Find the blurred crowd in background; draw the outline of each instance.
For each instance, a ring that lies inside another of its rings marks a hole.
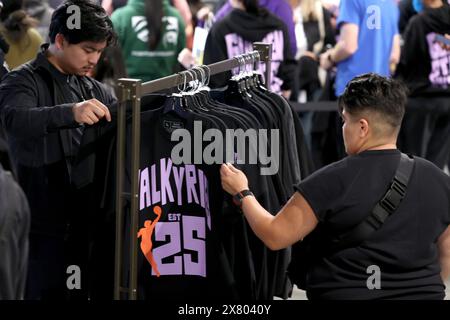
[[[428,158],[442,169],[448,167],[450,144],[449,108],[450,86],[450,56],[447,44],[435,40],[438,35],[450,38],[450,11],[447,0],[398,0],[380,1],[378,8],[364,7],[365,1],[312,0],[103,0],[99,2],[111,17],[119,39],[118,46],[106,49],[91,76],[104,83],[113,91],[117,79],[124,77],[136,78],[148,81],[160,78],[199,64],[209,64],[248,51],[248,43],[256,41],[271,41],[274,45],[274,77],[271,87],[296,104],[312,103],[308,109],[300,112],[310,149],[317,168],[344,157],[340,129],[340,118],[337,112],[314,112],[314,102],[335,100],[342,92],[347,82],[356,75],[370,71],[403,79],[410,91],[410,100],[399,142],[399,149]],[[42,43],[48,41],[48,30],[54,8],[61,4],[63,0],[2,0],[1,4],[0,25],[0,60],[3,74],[34,58]],[[271,31],[282,28],[283,35],[270,37]],[[224,84],[218,79],[212,79],[211,85],[217,87]],[[362,27],[361,12],[369,17]],[[149,37],[149,32],[155,32],[157,37]],[[232,40],[228,34],[238,35]]]

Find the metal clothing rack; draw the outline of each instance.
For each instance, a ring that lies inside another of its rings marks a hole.
[[[163,90],[177,87],[184,84],[188,81],[194,80],[194,74],[188,70],[163,78],[143,83],[137,79],[119,79],[118,83],[119,91],[118,98],[119,102],[117,118],[116,185],[116,221],[115,254],[114,299],[119,301],[123,294],[128,296],[128,300],[137,300],[137,295],[138,236],[138,213],[139,181],[137,173],[139,171],[140,147],[140,101],[142,96]],[[253,44],[253,52],[212,64],[207,66],[209,76],[234,69],[241,66],[243,60],[246,65],[248,62],[245,58],[257,53],[261,62],[265,62],[266,66],[265,84],[267,88],[271,81],[272,44],[257,42]],[[122,265],[123,249],[122,245],[123,215],[123,202],[125,198],[129,198],[131,203],[130,242],[130,262],[129,287],[122,287]],[[131,193],[123,192],[125,160],[126,120],[126,106],[130,101],[132,110],[131,172],[135,173],[131,176]]]

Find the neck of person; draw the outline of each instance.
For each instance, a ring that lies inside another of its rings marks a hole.
[[[435,0],[437,1],[433,1],[426,7],[434,9],[442,7],[444,5],[442,0]]]
[[[231,1],[231,5],[233,9],[238,9],[244,11],[246,11],[246,9],[242,2],[238,1]]]
[[[56,54],[55,53],[55,49],[53,45],[50,45],[48,49],[46,50],[45,54],[47,58],[48,61],[59,71],[64,74],[69,74],[62,68],[61,64],[60,64]]]
[[[396,138],[385,138],[387,139],[377,140],[369,140],[361,146],[360,151],[358,153],[366,151],[381,150],[390,150],[397,149],[397,143]]]
[[[370,147],[366,149],[365,150],[365,151],[376,150],[384,150],[397,149],[397,147],[396,143],[387,143],[385,144],[375,145]]]

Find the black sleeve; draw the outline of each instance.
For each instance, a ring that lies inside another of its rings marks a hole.
[[[46,135],[47,133],[64,128],[73,128],[79,126],[75,121],[72,109],[74,104],[70,103],[53,106],[38,106],[38,90],[33,80],[20,73],[20,70],[9,73],[2,81],[0,88],[0,120],[7,133],[18,138],[34,138]]]
[[[342,200],[344,187],[339,176],[338,171],[340,170],[338,164],[332,164],[317,171],[295,186],[295,190],[301,194],[309,204],[313,210],[314,213],[319,221],[323,222],[327,220],[327,215],[334,209],[338,207],[338,203]]]
[[[284,81],[281,87],[282,90],[292,90],[294,86],[294,81],[296,66],[296,62],[291,50],[289,36],[287,28],[283,23],[283,29],[282,27],[284,43],[283,54],[284,59],[281,63],[278,72],[277,76]]]
[[[205,46],[204,57],[204,64],[207,65],[217,62],[225,60],[229,58],[227,51],[224,37],[220,31],[220,23],[214,25],[209,31]],[[215,88],[226,86],[227,82],[231,77],[231,72],[225,72],[212,76],[210,80],[210,87]]]
[[[332,27],[331,22],[331,13],[325,8],[323,8],[323,13],[325,29],[325,34],[324,45],[330,44],[330,45],[334,46],[336,42],[335,33]]]

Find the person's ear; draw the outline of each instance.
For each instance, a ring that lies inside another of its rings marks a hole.
[[[65,42],[65,39],[63,35],[59,33],[58,33],[55,38],[55,44],[58,50],[62,50],[64,46]]]
[[[367,119],[361,118],[359,121],[359,135],[361,138],[365,138],[369,134],[370,128],[369,123]]]

